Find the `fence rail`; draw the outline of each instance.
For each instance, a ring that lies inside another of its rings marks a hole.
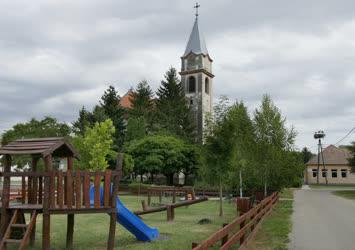
[[[270,212],[274,205],[278,199],[278,193],[273,193],[260,202],[260,203],[246,213],[235,219],[231,223],[223,225],[223,228],[222,228],[213,234],[208,237],[207,239],[200,243],[192,243],[192,250],[205,250],[215,245],[219,242],[221,242],[221,250],[229,249],[239,243],[239,249],[244,248],[256,232],[258,224],[265,215]]]

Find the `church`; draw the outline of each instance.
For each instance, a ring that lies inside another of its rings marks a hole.
[[[206,118],[209,113],[212,113],[213,97],[213,80],[214,76],[212,73],[212,60],[208,52],[206,44],[202,33],[199,27],[198,12],[196,11],[194,24],[183,56],[181,58],[181,81],[185,89],[185,94],[189,103],[192,108],[197,128],[198,140],[202,142],[203,134],[203,130]],[[198,10],[199,4],[194,7]]]
[[[203,138],[204,125],[208,114],[211,114],[213,110],[213,80],[214,76],[212,72],[212,63],[213,61],[208,52],[205,40],[199,26],[199,18],[198,9],[199,5],[195,5],[196,11],[195,18],[192,30],[188,40],[186,48],[184,53],[181,57],[181,69],[180,74],[181,78],[181,82],[184,87],[185,93],[188,103],[192,110],[197,130],[197,140],[202,142]],[[130,99],[132,95],[132,91],[130,90],[120,99],[120,105],[125,108],[130,109],[132,106]]]

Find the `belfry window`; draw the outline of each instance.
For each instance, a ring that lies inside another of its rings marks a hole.
[[[194,76],[190,76],[188,79],[188,92],[191,93],[195,93],[196,91],[196,80]]]
[[[208,94],[209,94],[209,80],[206,76],[205,81],[205,93]]]

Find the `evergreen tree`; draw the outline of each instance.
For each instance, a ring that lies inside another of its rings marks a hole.
[[[121,147],[124,141],[124,132],[125,128],[124,117],[124,112],[123,108],[119,106],[120,97],[117,92],[115,88],[112,86],[108,86],[110,87],[106,90],[101,98],[100,105],[104,113],[108,118],[112,120],[114,127],[115,127],[114,140],[115,149],[117,149]]]
[[[152,111],[153,109],[153,92],[150,87],[147,81],[145,80],[144,80],[139,83],[138,84],[135,90],[134,92],[133,90],[131,101],[132,105],[132,109],[130,111],[131,116],[136,117],[144,117],[145,120],[148,121],[150,120]]]
[[[163,131],[169,134],[176,135],[182,138],[189,140],[195,140],[196,136],[195,126],[191,111],[188,105],[185,96],[184,89],[181,83],[178,78],[176,70],[177,69],[171,68],[165,73],[165,80],[162,81],[160,87],[157,92],[158,99],[156,105],[156,121],[158,125],[158,130]]]

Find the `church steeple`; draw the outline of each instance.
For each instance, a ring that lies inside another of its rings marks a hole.
[[[196,16],[192,30],[184,53],[181,59],[181,81],[184,86],[185,91],[185,95],[193,112],[197,128],[198,141],[203,143],[204,126],[208,113],[212,113],[213,98],[212,89],[213,83],[212,64],[212,60],[209,55],[203,35],[199,27],[198,18],[198,4],[196,4]]]
[[[208,52],[204,37],[200,31],[198,22],[198,18],[197,15],[193,26],[192,31],[189,38],[183,57],[187,56],[191,52],[197,55],[199,54],[208,55]]]

